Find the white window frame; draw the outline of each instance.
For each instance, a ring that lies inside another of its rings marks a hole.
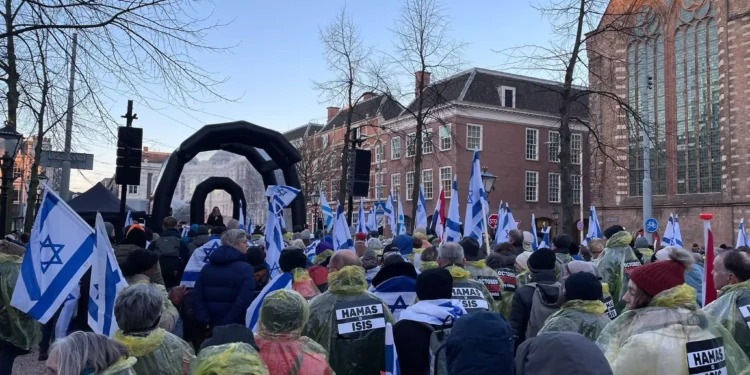
[[[538,202],[539,194],[539,171],[525,171],[525,177],[524,181],[525,181],[524,197],[526,202]],[[528,194],[528,189],[530,188],[529,181],[529,176],[531,175],[535,176],[535,181],[534,192],[535,196],[533,199],[529,199]]]
[[[412,196],[411,192],[413,192],[415,179],[414,178],[414,173],[415,172],[411,171],[410,172],[406,172],[405,177],[405,188],[407,192],[406,195],[405,200],[408,201],[412,201]],[[411,175],[411,188],[409,185],[409,178]]]
[[[439,172],[439,177],[441,186],[443,189],[446,198],[450,198],[452,190],[452,183],[453,179],[452,168],[450,165],[445,167],[440,167]],[[448,170],[448,180],[443,179],[443,171]],[[447,181],[447,185],[443,183]]]
[[[561,177],[560,173],[550,172],[548,174],[548,201],[551,203],[560,203],[561,199]],[[553,187],[555,186],[552,182],[556,180],[556,192],[553,192]]]
[[[327,148],[328,144],[328,134],[326,134],[321,136],[321,142],[322,148]]]
[[[573,204],[580,204],[581,198],[581,192],[583,187],[582,184],[582,180],[581,175],[577,175],[573,174],[571,177],[573,196]],[[577,182],[576,184],[576,180],[578,180]]]
[[[400,177],[400,173],[394,173],[390,175],[391,182],[390,187],[390,192],[392,193],[394,200],[394,204],[397,199],[401,189]],[[394,184],[397,188],[398,189],[394,189]],[[397,182],[393,183],[395,179]]]
[[[395,138],[391,138],[391,160],[397,160],[401,158],[401,138],[399,137],[393,137]],[[397,150],[397,154],[393,152]],[[396,141],[395,143],[393,142]]]
[[[515,87],[505,86],[501,86],[499,90],[500,100],[502,108],[503,107],[512,108],[516,108],[516,89]],[[509,107],[506,106],[505,101],[505,91],[510,89],[513,93],[512,101],[512,105]]]
[[[470,148],[469,139],[469,128],[471,127],[475,127],[479,128],[479,145],[478,150],[481,151],[483,150],[483,125],[479,124],[475,124],[467,123],[466,128],[466,149],[472,151],[475,149],[471,147]]]
[[[330,195],[329,202],[334,201],[339,198],[336,197],[336,196],[338,192],[337,188],[338,188],[337,184],[338,180],[332,179],[330,185]]]
[[[136,185],[127,185],[128,193],[128,195],[137,195],[138,193],[138,186]]]
[[[406,135],[405,142],[406,156],[407,158],[411,157],[415,157],[416,153],[416,132],[414,132]],[[410,154],[410,149],[409,145],[411,139],[412,147],[413,150]]]
[[[560,163],[559,157],[560,149],[560,135],[558,131],[550,130],[548,133],[548,161],[552,163]],[[553,146],[554,144],[552,140],[556,134],[557,140],[557,149],[553,151]]]
[[[378,200],[384,199],[384,188],[383,181],[385,173],[383,172],[376,172],[375,177],[375,199]]]
[[[375,159],[375,163],[379,163],[383,161],[383,145],[381,142],[377,142],[374,148]]]
[[[353,139],[358,140],[361,136],[360,128],[359,127],[355,127],[351,129],[351,132],[353,132],[353,134],[350,134],[350,140]]]
[[[524,150],[525,154],[525,159],[531,161],[539,161],[539,133],[538,129],[532,128],[525,128],[525,146]],[[529,133],[530,131],[534,133],[534,157],[529,159]]]
[[[431,141],[434,134],[432,130],[428,130],[424,130],[422,133],[422,155],[431,154],[434,152],[434,146]]]
[[[442,124],[438,127],[439,143],[439,151],[449,151],[452,147],[452,136],[451,132],[452,128],[451,124]],[[447,137],[443,137],[443,132],[444,128],[447,133]],[[444,147],[443,142],[445,140],[447,140],[447,146]]]
[[[578,133],[571,133],[571,163],[575,165],[580,165],[582,157],[582,134]],[[574,146],[577,142],[578,147],[577,151]]]
[[[434,196],[434,173],[432,168],[428,169],[422,169],[422,185],[424,192],[424,196],[425,200],[432,200]],[[430,177],[428,180],[425,176],[426,172],[429,172]],[[429,181],[429,191],[427,184]]]

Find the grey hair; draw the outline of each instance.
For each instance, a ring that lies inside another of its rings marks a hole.
[[[120,329],[125,333],[136,332],[143,332],[155,328],[161,316],[163,299],[162,293],[154,286],[149,284],[136,284],[125,289],[121,292],[117,299],[114,307],[114,311],[117,323]]]
[[[239,229],[240,225],[239,226],[239,222],[237,219],[231,218],[233,219],[229,219],[226,224],[226,228],[229,230],[234,229]]]
[[[439,250],[439,254],[438,258],[446,262],[455,263],[462,263],[465,258],[464,254],[464,250],[460,244],[451,242],[452,243],[444,243],[440,245]]]
[[[224,246],[229,246],[236,247],[238,244],[247,242],[245,231],[238,229],[231,229],[223,233],[221,237],[221,244]]]
[[[377,238],[373,237],[373,238],[368,239],[366,243],[367,249],[370,250],[379,251],[383,249],[383,243]]]
[[[57,375],[80,375],[84,370],[91,369],[96,374],[100,373],[104,371],[122,358],[129,355],[129,351],[127,347],[105,336],[90,332],[84,332],[78,331],[56,341],[52,346],[50,353],[57,352],[58,367]]]
[[[290,243],[290,246],[297,247],[301,249],[305,249],[306,247],[303,241],[304,240],[298,239],[294,240]]]
[[[515,229],[508,232],[508,242],[509,242],[514,245],[518,245],[523,243],[524,239],[524,237],[523,232],[517,229]]]

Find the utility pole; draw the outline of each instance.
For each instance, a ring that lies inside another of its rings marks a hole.
[[[65,139],[64,150],[66,157],[62,164],[62,169],[60,189],[59,194],[63,201],[69,200],[69,192],[71,168],[70,156],[71,150],[71,143],[73,120],[74,97],[76,62],[77,40],[77,33],[73,33],[71,59],[70,78],[67,105]]]
[[[121,117],[126,119],[126,127],[131,128],[134,120],[138,119],[137,114],[133,114],[133,100],[128,100],[127,106],[127,110],[126,114]],[[120,202],[119,217],[121,217],[124,224],[125,220],[125,217],[127,190],[128,185],[124,184],[121,187],[121,193]]]
[[[641,130],[642,134],[643,158],[644,177],[642,181],[643,199],[643,221],[642,219],[644,237],[648,240],[649,245],[653,245],[653,236],[646,230],[646,220],[652,217],[652,183],[650,173],[650,133],[651,103],[652,97],[651,93],[653,89],[653,76],[646,76],[647,79],[644,104],[644,113],[642,113],[643,126]]]

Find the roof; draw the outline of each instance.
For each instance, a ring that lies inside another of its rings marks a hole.
[[[286,132],[282,133],[282,134],[287,140],[291,141],[310,135],[315,134],[323,128],[322,124],[309,123],[292,129]]]
[[[120,200],[108,189],[101,183],[97,183],[87,191],[72,199],[67,202],[68,206],[78,214],[99,212],[103,214],[108,213],[119,213],[120,205]],[[126,210],[135,211],[128,207],[126,206]]]
[[[390,97],[386,95],[376,95],[366,100],[361,101],[356,104],[352,112],[352,124],[362,120],[378,116],[382,116],[385,120],[389,120],[398,116],[402,110],[401,105]],[[341,109],[334,118],[326,124],[322,131],[327,131],[335,127],[341,126],[345,124],[347,120],[347,114],[350,109]]]
[[[142,161],[151,163],[160,164],[167,160],[171,153],[164,152],[146,151],[142,151]]]

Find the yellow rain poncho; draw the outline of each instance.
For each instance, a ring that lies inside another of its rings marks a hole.
[[[120,360],[105,370],[96,375],[137,375],[133,367],[137,363],[137,359],[132,357],[128,357]]]
[[[622,298],[626,291],[630,272],[641,265],[635,254],[629,245],[633,238],[628,232],[622,231],[617,233],[607,240],[605,247],[604,254],[595,261],[598,275],[602,278],[602,282],[607,283],[612,296],[615,308],[618,314],[621,313],[625,306]]]
[[[293,275],[293,280],[292,289],[302,295],[305,299],[309,300],[320,294],[321,294],[319,290],[313,281],[309,274],[307,270],[303,268],[296,268],[289,272]]]
[[[454,265],[446,267],[453,278],[453,300],[461,300],[463,306],[469,313],[473,313],[485,310],[501,313],[502,307],[502,303],[496,303],[491,293],[483,283],[472,278],[470,272],[463,268]],[[483,297],[477,298],[471,293],[457,293],[460,291],[465,291],[468,289],[475,289],[480,291]],[[477,300],[479,304],[471,301]],[[480,302],[482,299],[485,303]],[[483,305],[487,306],[486,310]]]
[[[192,367],[191,375],[269,375],[268,370],[255,349],[247,343],[232,343],[229,344],[207,347],[201,350]]]
[[[750,362],[727,330],[721,326],[715,318],[698,309],[695,300],[695,291],[685,283],[657,294],[647,307],[624,312],[602,331],[596,343],[604,353],[612,368],[614,375],[684,375],[709,373],[733,375],[750,373]],[[725,372],[720,372],[723,367]]]
[[[130,356],[137,358],[137,362],[133,367],[137,374],[181,375],[189,366],[194,357],[192,347],[184,341],[176,336],[158,328],[144,336],[126,335],[119,329],[115,334],[114,339],[129,348]]]
[[[384,367],[384,354],[385,324],[394,322],[388,306],[373,294],[366,291],[368,286],[363,268],[355,266],[347,266],[328,275],[328,291],[314,298],[310,303],[310,318],[302,333],[316,341],[330,354],[329,363],[338,375],[378,375]]]
[[[564,303],[559,310],[548,317],[538,334],[540,335],[546,332],[564,331],[565,332],[577,332],[595,342],[601,332],[610,321],[606,314],[606,306],[600,301],[571,300]]]
[[[488,267],[484,259],[477,261],[466,261],[465,269],[470,273],[472,279],[482,282],[490,293],[494,301],[494,305],[497,305],[494,311],[500,312],[502,309],[502,297],[501,293],[503,289],[503,284],[498,276],[496,271]]]
[[[23,259],[22,256],[4,253],[0,253],[0,339],[24,350],[31,350],[39,341],[41,332],[39,323],[33,318],[11,306],[10,303]]]
[[[422,272],[429,269],[437,268],[438,266],[437,261],[422,261],[420,264],[420,271]]]
[[[328,364],[327,353],[318,343],[306,336],[301,336],[301,331],[309,319],[310,309],[305,299],[298,293],[291,290],[283,289],[269,293],[264,299],[260,310],[259,327],[255,339],[260,351],[260,355],[271,374],[291,374],[295,368],[297,375],[331,375],[332,371]]]
[[[331,250],[325,250],[313,258],[312,263],[314,265],[319,265],[323,263],[327,259],[332,256],[334,252]]]
[[[719,291],[719,298],[702,309],[707,313],[718,319],[721,324],[731,333],[735,340],[745,353],[750,357],[750,329],[747,322],[750,318],[744,318],[742,312],[750,312],[750,280],[740,283],[726,286]]]

